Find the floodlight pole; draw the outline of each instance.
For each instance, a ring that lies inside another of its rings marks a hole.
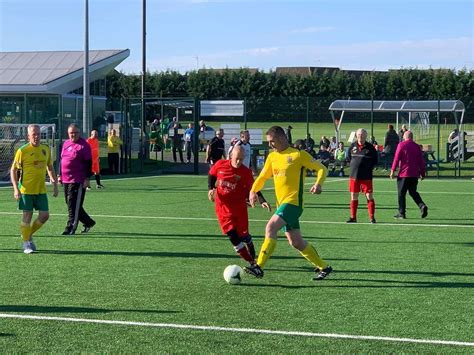
[[[145,158],[145,152],[146,154],[145,145],[145,137],[146,121],[146,117],[145,98],[144,100],[145,92],[146,68],[146,0],[142,0],[142,64],[141,87],[141,104],[142,112],[141,110],[142,120],[141,139],[142,145],[141,149],[142,155],[140,160],[141,162],[141,169],[143,172],[143,162]]]
[[[89,17],[88,0],[85,0],[84,7],[85,12],[84,45],[84,57],[83,80],[83,122],[82,126],[83,134],[87,136],[89,128],[88,126],[89,106]]]

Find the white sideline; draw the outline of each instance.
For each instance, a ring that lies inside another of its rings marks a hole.
[[[82,323],[104,324],[119,325],[149,327],[185,329],[194,330],[233,332],[261,334],[310,337],[333,338],[359,340],[368,340],[413,343],[462,346],[474,346],[474,342],[468,342],[444,340],[428,339],[398,338],[394,337],[376,336],[352,335],[348,334],[320,333],[289,331],[261,329],[224,327],[212,326],[205,326],[182,324],[160,323],[139,322],[95,319],[89,319],[61,317],[9,314],[0,313],[0,318],[24,319],[50,321],[58,321]]]
[[[143,219],[154,219],[177,220],[211,221],[215,222],[217,218],[201,217],[186,217],[164,216],[144,216],[122,215],[107,215],[91,214],[92,217],[107,218],[120,218]],[[436,224],[430,224],[414,223],[410,224],[406,223],[389,223],[381,222],[373,226],[386,226],[425,227],[434,227],[457,228],[474,228],[474,225]],[[370,222],[361,222],[349,224],[343,221],[305,221],[301,220],[300,223],[313,224],[334,224],[351,226],[364,225],[372,225]],[[22,215],[22,212],[0,212],[0,215]],[[259,222],[268,223],[267,219],[263,220],[257,219],[249,219],[249,222]],[[63,214],[51,213],[50,216],[67,216],[67,214]]]

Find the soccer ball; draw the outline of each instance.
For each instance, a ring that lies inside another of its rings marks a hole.
[[[243,269],[239,266],[237,265],[230,265],[226,267],[224,271],[223,276],[226,282],[233,285],[241,283],[241,278],[243,273]]]

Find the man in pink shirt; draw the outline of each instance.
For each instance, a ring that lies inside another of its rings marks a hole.
[[[408,192],[420,209],[421,213],[421,218],[425,218],[428,214],[428,208],[417,191],[418,179],[419,177],[422,181],[424,179],[426,172],[424,155],[419,145],[413,141],[413,133],[410,131],[405,131],[403,137],[403,141],[397,147],[390,174],[390,178],[393,179],[394,174],[398,166],[399,170],[397,179],[398,195],[399,213],[393,217],[400,219],[406,219],[406,193]]]
[[[91,149],[86,140],[80,137],[80,128],[75,124],[70,124],[67,131],[69,139],[64,142],[61,154],[61,175],[60,173],[61,182],[64,188],[65,199],[68,207],[68,221],[65,229],[63,235],[74,235],[79,221],[84,225],[83,233],[88,232],[96,223],[87,213],[84,209],[83,205],[86,189],[89,184],[89,178],[92,174],[92,156]]]

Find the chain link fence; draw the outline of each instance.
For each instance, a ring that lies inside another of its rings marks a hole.
[[[222,125],[233,125],[233,130],[227,129],[232,138],[237,138],[240,129],[262,130],[261,143],[255,146],[259,155],[264,156],[267,149],[264,132],[272,125],[280,125],[286,130],[290,129],[292,140],[314,141],[314,149],[317,154],[320,141],[325,137],[330,140],[336,133],[334,122],[329,107],[334,100],[326,97],[274,97],[268,100],[258,98],[244,99],[244,114],[240,116],[200,116],[200,100],[192,98],[168,98],[146,97],[143,115],[141,98],[110,99],[106,102],[94,100],[91,106],[90,127],[98,129],[101,134],[101,153],[105,173],[107,172],[106,153],[106,133],[111,126],[118,128],[124,142],[121,155],[121,168],[123,172],[140,174],[159,171],[166,173],[202,173],[206,172],[205,151],[207,142]],[[430,176],[451,177],[474,177],[474,114],[473,97],[459,98],[465,105],[462,127],[452,113],[423,112],[414,114],[400,113],[397,118],[395,112],[371,113],[347,112],[341,125],[338,138],[347,144],[356,128],[365,128],[369,133],[370,139],[379,146],[383,146],[388,124],[393,124],[397,130],[404,124],[409,125],[418,143],[424,145],[430,153],[429,162]],[[73,122],[82,126],[82,102],[81,98],[55,95],[6,95],[0,97],[0,123],[30,124],[28,123],[55,124],[55,146],[58,150],[66,136],[66,127]],[[196,143],[186,145],[184,131],[192,123],[196,131]],[[174,116],[178,122],[180,141],[172,138],[175,131],[171,131]],[[207,133],[198,132],[202,119],[206,125]],[[154,120],[160,120],[158,130],[153,133],[152,128]],[[382,169],[378,169],[376,174],[382,176],[389,175]],[[0,146],[9,143],[0,137]],[[451,136],[456,136],[457,131],[459,137],[452,142]],[[336,112],[334,120],[341,119]],[[7,158],[1,158],[5,164]],[[362,97],[350,99],[367,99]]]

